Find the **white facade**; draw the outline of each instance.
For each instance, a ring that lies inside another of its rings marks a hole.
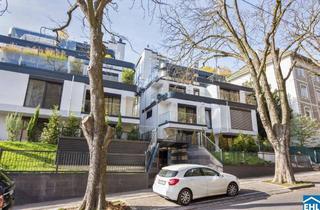
[[[35,105],[28,105],[26,99],[28,94],[34,94],[33,98],[42,97],[42,101],[40,105],[40,118],[48,118],[52,112],[51,108],[46,108],[41,104],[46,100],[54,100],[46,97],[48,83],[53,83],[58,84],[61,89],[59,93],[58,102],[60,116],[64,118],[68,116],[72,113],[78,117],[84,117],[88,112],[86,109],[88,102],[89,83],[86,74],[86,66],[88,62],[80,57],[83,71],[78,74],[73,75],[70,69],[72,61],[76,60],[72,57],[77,55],[75,51],[72,56],[67,55],[64,65],[67,69],[58,71],[50,69],[40,68],[37,67],[39,59],[37,55],[24,57],[23,51],[12,54],[10,50],[5,51],[7,46],[19,49],[29,47],[22,44],[14,46],[0,39],[0,45],[5,47],[0,49],[0,109],[0,140],[7,139],[5,119],[8,114],[16,112],[27,118],[33,115],[35,111]],[[124,128],[124,132],[129,132],[134,127],[139,125],[139,99],[136,86],[122,83],[121,76],[123,68],[134,68],[134,64],[123,61],[116,58],[124,59],[125,43],[116,42],[114,47],[116,59],[104,63],[104,87],[105,97],[117,97],[117,104],[111,104],[112,108],[119,110]],[[31,93],[30,86],[30,80],[45,82],[45,95],[37,96],[37,91],[43,91],[40,87],[37,88]],[[118,114],[108,116],[108,121],[113,124],[117,123],[118,119]],[[33,50],[39,47],[35,41]],[[23,65],[20,61],[25,59]]]
[[[319,75],[320,73],[320,69],[312,64],[308,59],[300,55],[287,54],[281,62],[282,72],[284,76],[288,75],[290,69],[294,61],[296,61],[296,65],[290,75],[286,82],[286,86],[289,103],[291,108],[295,114],[308,115],[316,119],[320,120],[320,79]],[[234,84],[242,85],[252,79],[249,72],[242,69],[232,75],[228,81]],[[268,81],[273,91],[277,89],[276,79],[274,73],[273,64],[269,61],[267,64],[266,72]]]
[[[250,112],[250,119],[252,123],[252,130],[241,130],[232,128],[230,116],[230,108],[231,106],[212,103],[204,101],[202,102],[198,96],[194,96],[192,92],[194,88],[200,89],[200,96],[208,98],[218,99],[219,91],[219,87],[215,85],[209,85],[206,87],[190,85],[184,85],[173,81],[169,81],[161,78],[159,81],[153,83],[141,96],[141,110],[140,119],[141,123],[140,128],[141,133],[145,133],[156,128],[158,129],[158,139],[174,139],[178,130],[193,131],[202,131],[204,130],[209,133],[213,131],[216,134],[238,135],[240,133],[251,135],[257,135],[257,131],[256,112],[254,108],[248,109]],[[189,123],[183,123],[179,122],[179,115],[178,108],[179,104],[195,107],[196,111],[196,118],[195,122]],[[165,100],[161,100],[157,99],[157,96],[162,96],[169,93],[169,84],[179,84],[186,87],[186,94],[188,99],[184,99],[172,97]],[[211,111],[211,122],[206,122],[206,109]],[[244,97],[240,97],[240,103],[245,104],[245,100]],[[147,119],[147,112],[152,111],[152,116]],[[245,91],[241,91],[240,96],[244,94]],[[153,104],[155,104],[149,108],[147,107]]]
[[[164,62],[163,58],[153,51],[146,49],[142,54],[138,62],[136,69],[136,83],[141,90],[140,107],[140,133],[146,134],[157,128],[158,139],[167,140],[177,140],[178,133],[204,131],[211,133],[235,136],[241,133],[251,135],[257,135],[257,126],[255,106],[246,104],[246,94],[252,92],[247,88],[240,87],[219,82],[203,82],[195,81],[186,83],[178,78],[173,78],[163,69]],[[250,117],[251,129],[236,129],[231,119],[231,109],[236,109],[246,111],[245,115]],[[222,84],[225,88],[237,89],[239,96],[239,102],[230,102],[223,100],[220,92],[221,88],[218,84]],[[179,112],[179,108],[189,107],[192,111],[192,114]],[[177,86],[185,91],[180,93],[170,90],[170,86]],[[189,118],[189,123],[184,119]]]

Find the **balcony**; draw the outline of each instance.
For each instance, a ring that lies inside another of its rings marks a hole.
[[[26,47],[17,45],[0,43],[0,62],[5,63],[34,68],[42,70],[51,71],[57,72],[68,73],[81,76],[87,76],[87,67],[88,61],[84,58],[78,58],[67,54],[63,51],[59,51],[54,49],[47,49]],[[119,82],[119,74],[109,73],[109,70],[115,70],[113,69],[122,70],[126,66],[128,66],[128,63],[123,61],[107,58],[106,57],[106,62],[113,63],[117,66],[110,64],[105,63],[103,69],[104,75],[103,79],[112,81]],[[126,64],[123,66],[119,65],[121,64]]]
[[[194,113],[178,112],[178,122],[188,124],[196,124],[197,122],[197,117],[195,113]]]

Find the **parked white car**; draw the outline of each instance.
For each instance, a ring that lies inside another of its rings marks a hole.
[[[236,196],[240,189],[239,185],[239,181],[237,177],[233,175],[225,173],[220,173],[209,167],[201,165],[189,164],[176,164],[178,165],[173,165],[162,168],[158,175],[156,177],[153,186],[153,191],[161,196],[171,200],[176,201],[181,205],[187,205],[194,199],[215,195],[226,194],[229,196]]]

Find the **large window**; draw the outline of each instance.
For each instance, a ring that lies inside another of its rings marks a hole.
[[[300,84],[300,91],[301,97],[305,98],[309,98],[308,89],[306,85],[302,84]]]
[[[60,106],[60,102],[62,93],[62,83],[59,83],[46,81],[34,79],[30,79],[29,82],[25,100],[25,106],[31,107],[35,107],[39,105],[42,108],[52,109],[54,106]]]
[[[224,100],[236,102],[240,102],[240,96],[239,91],[230,90],[224,89],[221,88],[220,91],[220,98]]]
[[[196,124],[196,107],[185,105],[180,105],[179,103],[178,108],[178,122],[180,122],[190,124]]]
[[[121,95],[113,94],[105,94],[105,110],[107,115],[112,116],[117,116],[120,114],[121,100]],[[85,103],[84,107],[84,111],[85,113],[89,113],[90,111],[90,94],[89,90],[87,90],[86,95]]]
[[[121,96],[119,95],[106,95],[105,97],[105,101],[106,111],[108,115],[113,116],[118,116],[120,114],[121,100]]]
[[[299,78],[300,77],[304,78],[305,77],[305,73],[304,69],[300,68],[296,68],[296,74]]]
[[[211,109],[205,109],[205,119],[207,127],[207,128],[211,129],[212,127],[211,113]]]

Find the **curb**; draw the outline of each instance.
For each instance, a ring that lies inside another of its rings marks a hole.
[[[291,190],[291,191],[299,189],[308,188],[315,187],[315,184],[313,183],[309,183],[311,184],[308,184],[300,186],[287,187],[287,189]]]

